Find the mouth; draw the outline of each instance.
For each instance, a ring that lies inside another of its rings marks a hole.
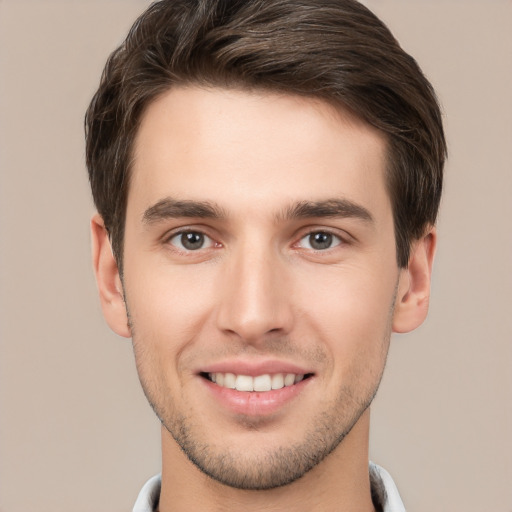
[[[291,362],[270,359],[250,360],[240,358],[213,363],[206,367],[199,369],[198,376],[207,391],[207,404],[214,404],[216,416],[222,410],[237,417],[267,419],[281,417],[301,397],[310,396],[313,382],[316,375],[311,369]]]
[[[203,372],[199,375],[219,387],[244,392],[254,392],[263,393],[281,389],[293,386],[312,377],[312,373],[301,374],[289,373],[278,373],[270,374],[270,373],[253,376],[226,372]]]

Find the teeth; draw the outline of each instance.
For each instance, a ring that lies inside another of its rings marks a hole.
[[[280,389],[284,387],[284,379],[283,374],[276,374],[272,376],[272,380],[271,383],[272,389]]]
[[[236,377],[234,374],[230,373],[226,373],[224,377],[224,387],[232,389],[235,389],[236,385]]]
[[[270,391],[272,388],[271,383],[271,379],[270,375],[266,374],[264,375],[258,376],[254,378],[254,391],[262,392],[266,391]]]
[[[238,391],[253,391],[254,389],[254,380],[251,376],[238,375],[236,378],[236,382],[235,387]]]
[[[293,374],[286,374],[286,375],[284,378],[284,382],[285,386],[289,386],[294,384],[295,382],[295,375]]]
[[[222,373],[210,373],[208,376],[211,381],[222,387],[249,392],[253,391],[262,392],[279,389],[296,384],[304,379],[304,374],[283,374],[281,373],[272,375],[268,374],[259,375],[255,377],[243,375],[236,375],[232,373]]]

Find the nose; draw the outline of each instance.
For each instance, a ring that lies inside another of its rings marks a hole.
[[[259,248],[255,250],[254,246],[242,248],[231,255],[225,262],[217,318],[218,328],[224,332],[239,337],[243,342],[254,345],[265,341],[271,335],[276,336],[288,334],[292,326],[291,291],[284,267],[285,263],[273,251]]]

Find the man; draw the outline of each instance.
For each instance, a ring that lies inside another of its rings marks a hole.
[[[408,332],[421,324],[427,314],[432,263],[436,244],[435,228],[446,148],[439,109],[433,90],[414,61],[399,46],[385,26],[363,6],[352,0],[166,0],[153,4],[134,25],[125,42],[111,56],[86,117],[88,170],[98,214],[92,220],[94,265],[104,314],[114,332],[132,338],[138,374],[147,398],[162,423],[162,473],[145,484],[134,511],[256,510],[335,511],[405,510],[389,474],[368,461],[369,407],[381,380],[392,332]]]

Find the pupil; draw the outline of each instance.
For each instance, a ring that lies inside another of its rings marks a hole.
[[[310,243],[313,248],[317,250],[327,249],[331,246],[332,242],[332,234],[320,232],[310,235]]]
[[[201,248],[204,242],[204,238],[203,234],[192,232],[182,234],[181,239],[182,244],[186,249],[193,250]]]

